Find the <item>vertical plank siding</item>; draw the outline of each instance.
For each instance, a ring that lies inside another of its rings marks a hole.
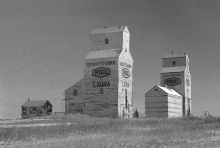
[[[86,67],[85,70],[84,78],[85,96],[84,100],[85,104],[84,113],[89,115],[96,116],[117,117],[117,99],[118,93],[117,89],[118,85],[118,76],[117,78],[118,73],[117,62],[118,64],[117,58],[106,58],[104,59],[100,59],[86,60],[86,63],[94,63],[110,61],[114,61],[114,65],[107,65],[99,66],[101,65]],[[99,76],[99,74],[104,73],[107,71],[109,72],[107,76],[100,77],[94,76],[95,72],[93,71],[98,71],[95,73]]]

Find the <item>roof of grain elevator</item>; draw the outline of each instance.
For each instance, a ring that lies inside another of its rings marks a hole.
[[[106,27],[98,29],[91,30],[93,31],[89,34],[97,34],[108,33],[117,32],[121,32],[125,30],[125,29],[128,30],[127,27],[128,26],[121,26],[117,27]]]
[[[181,66],[179,67],[168,67],[162,68],[161,72],[159,73],[163,73],[176,72],[181,72],[185,71],[186,67],[187,66]]]
[[[189,55],[185,53],[184,53],[174,53],[170,54],[164,54],[162,58],[174,58],[185,57]]]
[[[118,49],[108,49],[106,50],[101,50],[91,51],[86,55],[85,59],[94,59],[103,58],[118,57],[120,53],[120,50]]]

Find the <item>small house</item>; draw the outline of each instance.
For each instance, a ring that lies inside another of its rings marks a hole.
[[[53,107],[51,103],[47,100],[40,100],[30,101],[28,98],[28,102],[27,100],[21,107],[22,111],[22,118],[24,118],[38,117],[50,115],[52,114],[52,107]]]

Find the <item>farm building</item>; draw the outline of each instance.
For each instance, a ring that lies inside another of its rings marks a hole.
[[[84,92],[83,88],[84,80],[82,79],[76,83],[72,86],[70,87],[66,90],[65,91],[65,114],[72,113],[72,114],[77,113],[83,113],[84,107]]]
[[[181,117],[182,115],[182,96],[178,93],[175,90],[160,86],[157,85],[155,86],[145,94],[146,102],[145,108],[146,116],[147,118],[152,117]]]
[[[125,117],[129,118],[133,116],[132,86],[132,78],[133,60],[130,51],[129,46],[130,38],[130,34],[126,26],[122,26],[118,27],[106,27],[98,29],[93,30],[90,34],[90,49],[89,53],[85,56],[85,62],[84,77],[79,81],[69,88],[65,90],[65,113],[75,113],[79,112],[85,114],[93,116],[112,117]]]
[[[26,118],[37,117],[51,115],[52,113],[52,107],[53,107],[51,103],[47,100],[42,100],[30,101],[28,98],[28,101],[27,101],[21,106],[22,110],[22,118]]]
[[[163,61],[163,67],[160,73],[160,77],[161,86],[156,86],[151,89],[145,96],[145,116],[148,117],[173,117],[188,116],[190,115],[192,110],[191,107],[191,76],[189,68],[189,59],[188,54],[175,54],[171,53],[173,54],[168,54],[164,55],[162,59]],[[180,104],[182,107],[181,116],[179,112],[180,110]],[[180,97],[181,94],[182,100],[181,102],[179,101]],[[163,98],[161,94],[165,95]],[[166,91],[166,94],[162,94],[165,93]]]

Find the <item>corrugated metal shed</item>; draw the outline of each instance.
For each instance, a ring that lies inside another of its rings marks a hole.
[[[107,27],[98,29],[94,29],[90,34],[101,34],[106,33],[121,32],[123,31],[128,28],[125,26],[120,26],[118,27]]]
[[[52,105],[48,100],[37,100],[33,101],[26,101],[22,106],[22,107],[26,107],[39,106],[43,106],[47,101]]]
[[[181,72],[185,71],[186,67],[187,66],[181,66],[179,67],[168,67],[162,68],[161,72],[159,73],[166,73],[177,72]]]
[[[171,54],[164,54],[162,58],[173,58],[184,57],[188,56],[188,54],[182,53],[175,53]]]
[[[86,60],[89,59],[98,59],[103,58],[118,57],[120,54],[121,50],[119,49],[108,49],[106,50],[101,50],[91,51],[87,54],[85,58]]]

